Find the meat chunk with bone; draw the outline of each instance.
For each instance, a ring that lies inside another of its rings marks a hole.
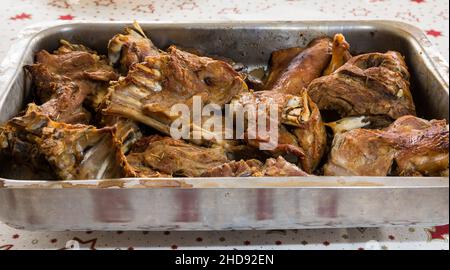
[[[195,145],[189,144],[181,140],[176,140],[170,137],[164,137],[156,135],[141,139],[134,148],[134,149],[127,157],[132,167],[136,166],[133,170],[138,171],[138,175],[145,176],[156,174],[161,175],[178,176],[195,177],[199,176],[209,169],[222,164],[228,162],[225,152],[222,148],[208,148]]]
[[[127,76],[119,80],[112,88],[106,108],[102,111],[106,114],[122,116],[141,122],[165,134],[170,134],[170,124],[180,116],[171,113],[171,107],[176,104],[186,104],[191,110],[194,96],[201,97],[203,104],[216,104],[221,106],[227,103],[237,94],[248,89],[237,72],[229,65],[224,62],[205,57],[201,57],[179,50],[175,47],[170,47],[167,52],[156,56],[147,57],[145,62],[133,65]]]
[[[329,159],[324,168],[325,175],[349,175],[382,176],[390,175],[407,176],[431,176],[448,175],[449,156],[448,152],[449,142],[449,130],[445,120],[433,120],[429,121],[412,116],[402,116],[387,128],[378,130],[356,129],[335,135]]]
[[[274,85],[281,76],[283,72],[285,72],[289,66],[289,65],[294,58],[305,49],[301,47],[293,47],[289,48],[277,50],[271,53],[269,64],[269,71],[266,78],[265,77],[264,89],[272,89]]]
[[[100,56],[94,51],[81,45],[75,45],[63,40],[60,47],[52,54],[45,51],[38,52],[36,56],[36,64],[32,65],[26,67],[32,75],[36,90],[36,95],[39,101],[43,103],[40,107],[41,112],[49,117],[52,121],[74,124],[88,124],[91,118],[89,112],[82,106],[87,104],[93,112],[98,109],[107,91],[110,80],[116,80],[118,77],[113,68],[108,65],[104,56]],[[104,126],[111,126],[116,125],[116,134],[118,138],[122,140],[124,152],[128,149],[130,144],[138,138],[140,133],[138,127],[131,120],[123,119],[116,119],[112,117],[108,117],[101,124]]]
[[[53,121],[43,113],[37,105],[30,104],[24,116],[14,118],[0,128],[0,144],[2,154],[10,156],[20,151],[20,156],[28,159],[33,158],[32,164],[36,166],[42,166],[43,161],[50,165],[59,178],[64,180],[79,179],[99,179],[118,178],[129,174],[125,158],[120,150],[121,143],[114,137],[113,128],[106,128],[98,129],[92,126],[78,124],[74,125]]]
[[[279,156],[279,157],[275,159],[273,158],[267,159],[264,166],[262,162],[253,159],[249,160],[232,161],[210,169],[202,174],[203,177],[246,177],[253,176],[257,177],[268,176],[308,176],[308,174],[303,171],[295,165],[286,161],[283,157]]]
[[[267,127],[273,123],[278,125],[278,139],[274,148],[269,152],[275,157],[282,155],[286,157],[294,155],[298,160],[298,163],[305,172],[311,173],[316,169],[321,159],[326,147],[326,135],[325,128],[318,109],[305,92],[298,96],[283,93],[276,91],[258,91],[239,94],[231,103],[234,108],[239,106],[247,111],[245,118],[247,122],[245,126],[248,127],[253,126],[248,123],[249,119],[254,119],[257,121],[267,121]],[[271,140],[256,134],[256,139],[247,139],[248,143],[257,147],[262,143],[266,143]],[[260,107],[264,105],[267,111],[264,118],[259,117],[259,108],[252,110],[248,110],[248,106],[255,106]],[[277,115],[270,115],[269,106],[276,106],[277,110]],[[233,109],[236,111],[243,109]]]
[[[308,174],[301,169],[295,165],[291,163],[286,161],[283,157],[280,156],[275,159],[273,158],[266,160],[266,162],[262,169],[262,173],[261,176],[308,176]],[[254,176],[258,176],[260,175],[256,175]]]
[[[280,54],[279,60],[275,59],[272,60],[272,72],[269,74],[265,89],[274,89],[282,93],[298,95],[315,79],[321,76],[324,70],[326,69],[330,62],[332,49],[332,43],[329,37],[322,38],[317,38],[310,42],[307,47],[300,52],[288,62],[289,58],[297,53],[296,49],[285,51],[285,54],[281,53]],[[290,63],[286,66],[286,62]],[[278,55],[272,55],[276,57]]]
[[[148,178],[157,178],[166,177],[164,178],[172,177],[171,175],[162,173],[157,171],[158,170],[153,169],[147,165],[145,159],[145,155],[141,153],[132,153],[128,155],[127,155],[126,159],[131,173],[127,176],[133,177]]]
[[[56,88],[53,97],[41,105],[40,109],[43,114],[49,117],[52,121],[62,122],[70,124],[87,124],[91,121],[91,116],[90,112],[83,107],[83,103],[85,99],[85,95],[82,93],[77,85],[73,83],[68,83],[59,86]]]
[[[115,137],[122,143],[121,149],[124,154],[128,153],[134,143],[142,137],[142,133],[138,125],[138,123],[131,119],[113,115],[107,115],[103,113],[103,109],[105,108],[109,93],[99,106],[97,110],[96,116],[97,116],[96,122],[99,127],[115,127]]]
[[[117,139],[121,142],[121,149],[124,154],[128,153],[134,143],[142,137],[142,133],[137,123],[133,120],[121,117],[116,116],[102,115],[100,112],[101,119],[99,123],[101,127],[114,127],[115,134],[114,134]]]
[[[323,75],[328,75],[332,73],[347,62],[352,56],[349,51],[350,45],[346,42],[345,37],[341,34],[339,33],[334,36],[333,40],[332,55],[331,60],[327,68],[324,70]]]
[[[110,81],[118,79],[118,75],[114,70],[107,62],[105,57],[99,55],[95,52],[81,45],[75,45],[63,40],[62,39],[61,45],[54,53],[50,53],[44,50],[40,51],[36,54],[36,63],[25,67],[32,75],[36,93],[39,102],[44,103],[58,95],[57,90],[65,85],[73,83],[79,88],[78,92],[79,98],[85,99],[89,106],[96,109],[106,93]]]
[[[328,110],[337,111],[341,117],[352,116],[371,116],[388,117],[393,120],[405,115],[415,115],[415,108],[410,90],[409,73],[403,58],[398,52],[390,51],[386,53],[372,53],[359,55],[352,58],[346,63],[330,75],[316,79],[308,86],[308,94],[321,110]]]
[[[247,160],[231,161],[209,169],[200,176],[207,177],[248,177],[258,173],[259,175],[262,165],[263,165],[261,161],[254,159],[250,159],[252,160]]]
[[[145,57],[158,55],[160,51],[145,34],[138,23],[134,22],[133,26],[125,28],[124,33],[115,35],[108,43],[108,53],[109,63],[114,66],[118,64],[122,73],[126,73],[133,64],[137,63],[144,62]]]

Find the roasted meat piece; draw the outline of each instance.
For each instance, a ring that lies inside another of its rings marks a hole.
[[[286,161],[283,157],[279,156],[279,157],[275,159],[273,158],[267,159],[264,165],[260,161],[252,159],[253,160],[248,160],[232,161],[212,168],[208,170],[201,175],[204,177],[235,177],[264,176],[308,176],[308,174],[303,171],[295,165]]]
[[[88,124],[91,119],[91,113],[83,107],[83,103],[85,99],[85,94],[81,92],[78,86],[74,83],[60,84],[55,90],[54,96],[41,105],[39,108],[42,113],[47,116],[53,121],[62,122],[70,124]]]
[[[388,117],[394,120],[404,115],[415,115],[415,108],[410,90],[409,75],[406,65],[402,56],[397,52],[390,51],[386,53],[372,53],[355,56],[349,60],[332,74],[314,80],[308,87],[308,94],[321,110],[328,110],[337,111],[341,117],[352,116],[371,116]]]
[[[15,124],[13,119],[0,126],[0,155],[3,160],[12,160],[14,164],[23,165],[35,171],[50,171],[50,167],[45,157],[40,151],[39,146],[35,144],[28,132]]]
[[[289,65],[296,56],[304,50],[304,48],[298,47],[294,47],[290,48],[277,50],[272,52],[269,63],[269,71],[265,82],[264,89],[272,89],[277,80],[281,77],[282,73],[288,69]]]
[[[245,67],[242,63],[238,62],[235,62],[233,59],[219,55],[215,54],[210,54],[202,50],[195,48],[178,46],[177,44],[177,48],[180,50],[196,55],[200,57],[207,57],[216,60],[222,61],[232,66],[235,71],[242,71]]]
[[[21,157],[25,157],[27,163],[31,157],[34,166],[41,166],[44,160],[50,165],[59,178],[64,180],[77,179],[102,179],[122,177],[128,175],[126,161],[120,150],[120,144],[113,135],[113,128],[106,128],[98,129],[92,126],[78,124],[72,125],[53,121],[47,116],[43,114],[38,106],[30,104],[24,116],[14,118],[0,128],[0,143],[2,155],[14,156],[19,151]]]
[[[448,152],[449,142],[449,130],[445,120],[433,120],[429,121],[412,116],[402,116],[387,128],[378,130],[356,129],[335,135],[329,159],[324,168],[324,175],[344,175],[379,176],[393,175],[404,176],[431,176],[448,175],[449,156]]]
[[[120,141],[122,145],[121,149],[124,154],[128,153],[132,145],[142,137],[142,133],[138,125],[138,123],[133,120],[126,118],[118,116],[112,115],[107,115],[102,112],[105,107],[108,99],[108,94],[98,108],[96,115],[97,116],[96,121],[99,127],[115,127],[115,137]]]
[[[145,34],[138,23],[134,22],[133,26],[125,29],[123,34],[117,34],[108,42],[108,56],[110,64],[113,65],[119,64],[121,72],[126,73],[132,64],[143,62],[146,56],[155,56],[159,54],[159,50]]]
[[[449,159],[449,127],[445,120],[433,120],[429,121],[411,116],[405,116],[394,122],[390,127],[386,129],[385,137],[394,147],[397,151],[395,160],[397,165],[396,172],[397,175],[422,175],[426,176],[431,175],[448,175]]]
[[[296,157],[301,168],[310,174],[315,170],[321,159],[326,147],[326,135],[325,128],[318,109],[305,92],[303,92],[300,97],[275,91],[258,91],[239,94],[231,103],[233,110],[238,111],[243,108],[247,111],[246,118],[247,122],[245,126],[250,127],[248,119],[256,119],[256,122],[261,121],[267,121],[267,128],[272,122],[278,124],[278,138],[277,145],[270,152],[272,156],[276,157],[280,155],[287,157],[292,155]],[[271,140],[257,134],[256,139],[247,139],[248,143],[258,148],[261,143],[266,143]],[[247,109],[247,106],[260,106],[262,105],[266,106],[266,118],[260,119],[258,112],[259,108],[252,111]],[[269,109],[271,104],[277,106],[278,115],[271,115]]]
[[[176,140],[169,137],[163,137],[155,134],[154,136],[146,137],[137,142],[132,151],[127,157],[130,164],[140,177],[146,176],[153,177],[154,174],[161,175],[195,177],[199,176],[206,171],[211,168],[222,164],[228,162],[225,151],[221,148],[208,148],[189,144],[181,140]]]
[[[322,38],[317,38],[310,42],[307,47],[297,54],[289,63],[286,68],[286,64],[291,56],[297,53],[301,49],[293,49],[279,53],[283,57],[277,57],[281,60],[276,60],[275,65],[273,65],[271,69],[274,73],[269,74],[265,89],[275,89],[275,90],[283,93],[299,95],[313,80],[321,76],[324,70],[326,69],[330,62],[332,49],[332,41],[327,37]],[[271,64],[275,64],[273,60]]]
[[[165,134],[170,134],[170,123],[180,116],[171,114],[171,107],[176,104],[186,104],[191,110],[194,96],[200,96],[204,105],[212,103],[220,106],[226,104],[237,94],[248,89],[237,72],[229,65],[224,62],[205,57],[201,57],[179,50],[172,46],[168,51],[157,56],[146,57],[146,62],[133,65],[125,78],[121,79],[113,86],[107,102],[107,107],[102,111],[106,114],[123,116],[146,124]]]
[[[283,157],[280,156],[275,159],[273,158],[266,160],[266,162],[262,169],[262,175],[260,176],[308,176],[308,174],[295,165],[291,163],[286,161]]]
[[[255,174],[260,174],[260,171],[263,164],[260,160],[252,159],[251,160],[247,160],[231,161],[209,169],[200,176],[205,177],[247,177],[252,176]]]
[[[114,116],[102,116],[100,123],[100,126],[105,127],[114,127],[114,134],[117,139],[121,142],[121,149],[124,154],[128,153],[134,143],[142,137],[142,133],[139,127],[135,121],[126,118]]]
[[[132,153],[128,155],[127,155],[126,159],[131,173],[126,176],[131,177],[150,178],[171,177],[171,175],[158,172],[158,171],[153,169],[146,164],[145,159],[145,155],[141,153]]]
[[[111,66],[108,65],[106,58],[87,48],[82,45],[75,45],[63,40],[62,39],[61,45],[56,51],[50,53],[44,50],[40,51],[36,54],[36,63],[25,67],[31,73],[35,87],[35,95],[40,103],[44,103],[58,95],[57,90],[68,84],[73,83],[78,87],[78,98],[85,99],[88,106],[94,109],[96,109],[106,93],[110,81],[118,79],[118,75]]]
[[[349,49],[350,45],[346,42],[345,37],[341,34],[339,33],[334,36],[333,42],[332,53],[332,57],[330,63],[323,73],[323,75],[328,75],[332,73],[347,62],[352,56],[349,51]]]

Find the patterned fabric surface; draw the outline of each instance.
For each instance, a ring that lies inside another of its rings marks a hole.
[[[263,0],[257,1],[235,0],[224,1],[204,0],[127,1],[123,0],[4,0],[0,12],[1,29],[3,41],[0,45],[0,60],[4,58],[11,45],[17,40],[17,33],[26,26],[52,20],[172,20],[221,20],[225,19],[248,20],[262,19],[267,20],[338,19],[375,19],[398,20],[420,27],[448,62],[449,55],[449,4],[447,0],[364,0],[356,1],[348,0],[338,1],[284,0]],[[33,232],[17,230],[0,223],[0,250],[19,249],[187,249],[195,248],[234,249],[444,249],[449,250],[448,233],[448,225],[426,228],[409,227],[381,228],[325,229],[262,231],[169,232],[45,232]]]

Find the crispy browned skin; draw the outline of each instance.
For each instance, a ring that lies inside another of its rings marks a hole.
[[[346,42],[345,37],[341,34],[339,33],[335,35],[333,39],[332,56],[331,60],[328,66],[323,73],[323,75],[328,75],[332,73],[337,70],[337,69],[343,65],[352,57],[349,51],[349,49],[350,45]]]
[[[137,23],[134,23],[132,27],[125,28],[124,33],[115,35],[108,43],[108,56],[110,64],[113,65],[119,64],[121,72],[126,73],[133,64],[143,62],[146,56],[154,56],[159,54],[159,50],[145,34],[141,28]]]
[[[412,116],[402,116],[387,128],[381,130],[355,129],[335,136],[328,163],[324,167],[324,175],[355,175],[378,176],[394,175],[403,176],[433,176],[448,175],[449,156],[448,152],[449,142],[449,130],[445,120],[433,120],[429,121]]]
[[[138,142],[132,153],[126,157],[131,157],[132,166],[138,162],[137,170],[142,174],[150,174],[155,171],[168,175],[194,177],[199,176],[206,171],[211,168],[222,164],[228,162],[224,149],[218,148],[207,148],[189,144],[181,140],[176,140],[169,137],[163,137],[155,135],[143,139]]]
[[[279,76],[277,79],[273,79],[274,82],[270,88],[283,93],[292,94],[300,94],[303,88],[307,88],[311,81],[321,76],[322,73],[329,63],[331,58],[332,42],[327,36],[323,38],[318,38],[310,42],[310,44],[300,53],[295,57],[292,60],[284,71],[279,72]]]
[[[133,65],[126,78],[122,79],[114,86],[107,102],[107,107],[102,111],[107,114],[123,116],[143,123],[152,127],[165,134],[169,134],[169,124],[178,117],[169,113],[173,104],[187,104],[191,109],[194,96],[201,96],[203,104],[214,103],[220,105],[226,104],[237,94],[248,89],[237,72],[229,65],[224,62],[205,57],[201,57],[170,47],[166,53],[151,57],[147,57],[145,62]]]
[[[309,85],[308,90],[309,95],[321,110],[336,110],[342,117],[351,116],[387,116],[392,119],[396,119],[404,115],[415,115],[415,108],[410,90],[409,75],[406,65],[402,56],[397,52],[390,51],[386,53],[373,53],[365,54],[353,57],[345,64],[333,73],[315,80]]]
[[[280,77],[282,73],[286,70],[293,59],[300,53],[305,49],[297,46],[292,48],[282,49],[272,52],[269,64],[269,72],[265,84],[264,89],[272,89],[274,85]]]
[[[268,176],[308,176],[308,174],[303,171],[295,165],[286,161],[283,157],[279,156],[277,159],[271,158],[267,159],[264,165],[260,161],[252,159],[253,160],[248,160],[232,161],[210,169],[202,174],[203,177],[246,177],[253,176],[257,177]]]
[[[326,145],[326,134],[324,125],[321,119],[320,113],[317,107],[304,91],[301,96],[296,96],[275,91],[258,91],[239,94],[232,102],[232,104],[241,104],[244,108],[248,105],[261,104],[265,105],[268,111],[269,105],[276,105],[278,108],[278,144],[275,149],[270,151],[272,156],[276,157],[280,155],[293,155],[298,158],[301,168],[311,174],[317,167],[324,153]],[[258,147],[261,142],[268,142],[263,138],[258,138],[255,140],[248,140],[249,144]],[[270,118],[270,112],[266,113]],[[259,121],[262,119],[255,118]],[[263,120],[269,121],[267,118]]]
[[[24,116],[14,118],[0,128],[0,137],[1,153],[12,156],[18,147],[26,151],[21,153],[22,156],[28,156],[36,157],[35,166],[42,166],[44,160],[51,166],[55,173],[59,178],[64,180],[77,179],[94,179],[119,178],[128,174],[125,158],[120,151],[120,142],[115,139],[112,128],[108,128],[98,129],[93,126],[83,125],[79,124],[73,125],[53,121],[47,116],[41,113],[40,108],[33,104],[30,104]]]

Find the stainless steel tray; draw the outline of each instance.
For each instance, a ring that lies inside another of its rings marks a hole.
[[[303,228],[404,225],[433,225],[449,223],[449,179],[445,177],[280,177],[276,178],[230,178],[124,179],[106,180],[66,181],[18,180],[0,178],[0,220],[14,227],[32,230],[168,230],[276,229]],[[448,65],[433,48],[423,33],[415,27],[402,23],[386,21],[306,21],[300,22],[184,22],[180,23],[162,22],[140,23],[159,48],[174,44],[201,49],[210,53],[226,56],[251,66],[261,66],[266,64],[271,52],[276,49],[307,44],[315,36],[340,32],[345,34],[354,52],[364,52],[398,50],[405,56],[412,75],[412,91],[420,117],[449,119]],[[61,38],[85,44],[104,53],[108,40],[131,22],[84,22],[45,27],[35,27],[25,31],[19,43],[11,51],[7,59],[0,68],[0,122],[4,122],[22,109],[29,92],[29,83],[22,69],[23,65],[32,63],[34,53],[41,49],[54,50]],[[4,177],[16,174],[0,163],[0,175]]]

